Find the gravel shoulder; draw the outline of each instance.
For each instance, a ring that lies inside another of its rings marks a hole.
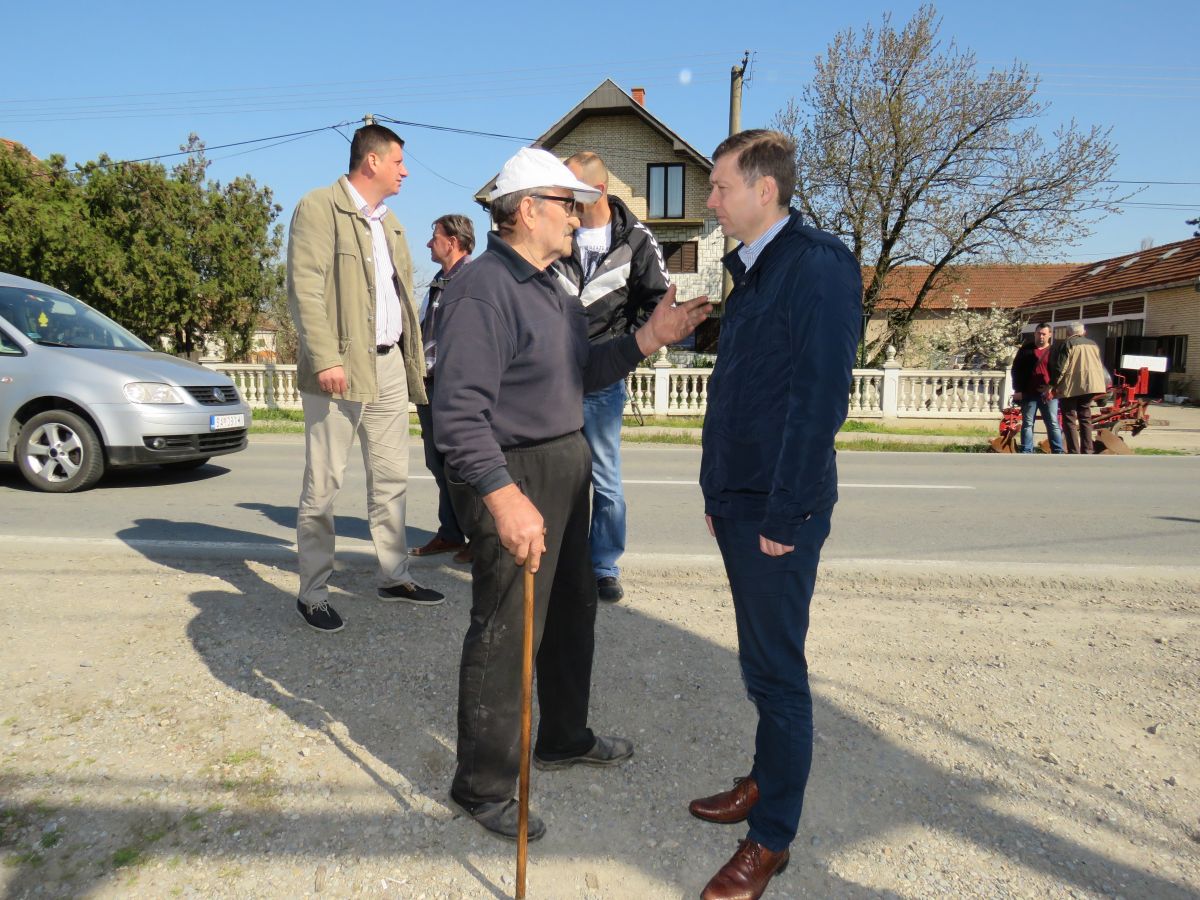
[[[0,898],[89,896],[483,898],[512,896],[514,850],[453,813],[445,798],[452,770],[458,651],[470,607],[467,572],[421,561],[422,580],[448,593],[447,604],[428,610],[373,601],[369,561],[349,555],[335,578],[334,601],[349,623],[341,635],[316,635],[295,615],[293,563],[280,555],[241,560],[169,555],[170,551],[20,545],[6,550],[0,576],[0,754]],[[1197,897],[1200,889],[1200,569],[1112,569],[1088,580],[998,569],[842,564],[828,567],[817,587],[809,646],[818,726],[813,774],[791,868],[775,882],[769,897]],[[600,609],[592,713],[593,727],[635,739],[637,756],[621,770],[534,772],[532,794],[550,832],[530,849],[529,896],[535,898],[693,898],[744,832],[691,820],[685,803],[747,771],[753,712],[740,686],[729,595],[712,563],[637,558],[627,570],[628,601]]]

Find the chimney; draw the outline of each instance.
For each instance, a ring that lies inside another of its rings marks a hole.
[[[641,106],[645,107],[645,91],[644,87],[633,87],[631,93],[634,100]]]

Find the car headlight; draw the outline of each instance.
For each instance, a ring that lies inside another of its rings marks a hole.
[[[183,401],[177,392],[170,386],[166,384],[150,382],[132,382],[124,385],[123,390],[125,396],[131,403],[146,404],[181,404]]]

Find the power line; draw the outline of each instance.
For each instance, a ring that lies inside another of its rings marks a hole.
[[[340,129],[358,123],[359,119],[352,119],[331,125],[294,132],[206,146],[204,153],[259,144],[264,146],[214,159],[226,159],[266,149],[330,130],[349,140]],[[533,144],[537,139],[531,136],[500,133],[440,124],[399,119],[377,113],[376,119],[406,128],[416,128],[440,133],[513,142],[523,145]],[[662,153],[591,143],[587,148],[611,160],[654,161],[660,159]],[[1105,179],[1100,184],[1155,186],[1200,186],[1199,181],[1166,180]],[[101,167],[110,167],[131,163],[150,162],[190,155],[197,151],[182,150],[173,152],[109,162]],[[1197,207],[1186,203],[1155,203],[1126,201],[1117,205],[1169,210],[1176,209],[1187,211]],[[984,186],[1001,179],[1005,176],[981,174],[968,179],[966,183],[975,186]],[[434,170],[417,158],[409,150],[408,155],[420,165],[442,180],[457,187],[470,188]],[[582,147],[574,142],[564,142],[559,146]],[[842,187],[845,183],[839,182],[820,187]],[[45,173],[35,173],[35,177],[44,177]]]
[[[103,163],[94,163],[94,168],[105,169],[132,164],[151,162],[183,156],[187,156],[219,150],[273,142],[261,147],[257,147],[245,153],[254,152],[294,141],[328,130],[335,130],[353,122],[352,121],[296,132],[202,147],[131,159],[113,160]],[[29,178],[50,177],[56,173],[50,172],[34,172],[29,174]],[[241,155],[244,153],[236,153],[218,159],[226,159]],[[72,171],[65,174],[74,174]]]

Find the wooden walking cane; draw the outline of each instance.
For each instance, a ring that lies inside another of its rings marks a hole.
[[[526,893],[526,877],[528,842],[529,798],[531,738],[533,655],[534,592],[534,576],[528,556],[523,567],[524,581],[524,615],[522,667],[521,728],[521,756],[519,775],[519,805],[516,874],[516,900],[524,900]]]

